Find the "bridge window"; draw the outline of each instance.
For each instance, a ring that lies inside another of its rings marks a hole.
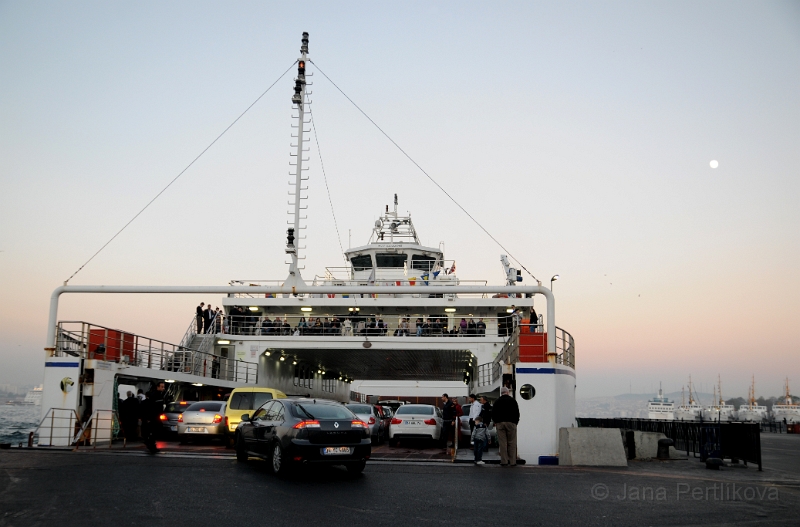
[[[360,255],[358,256],[353,256],[350,260],[354,271],[361,271],[373,268],[372,267],[372,261],[370,255]]]
[[[411,268],[413,269],[431,272],[436,262],[437,258],[435,257],[413,254],[411,262]]]
[[[406,262],[407,258],[406,254],[390,254],[376,254],[377,267],[382,268],[403,268]]]

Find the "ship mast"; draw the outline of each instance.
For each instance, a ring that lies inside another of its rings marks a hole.
[[[294,198],[294,202],[288,201],[293,208],[289,213],[293,220],[287,222],[290,226],[287,230],[287,238],[286,253],[291,256],[289,275],[284,285],[292,287],[303,286],[305,283],[300,272],[299,241],[306,238],[300,234],[305,227],[301,226],[301,220],[307,219],[307,216],[301,216],[301,210],[306,210],[307,206],[301,206],[301,201],[308,198],[301,195],[308,188],[302,186],[303,181],[307,181],[308,177],[303,176],[303,171],[308,169],[303,167],[303,162],[309,160],[302,155],[310,150],[304,146],[309,139],[303,136],[311,130],[304,130],[311,121],[305,122],[306,104],[310,104],[306,97],[311,93],[306,90],[306,78],[305,71],[308,52],[308,33],[304,32],[302,36],[301,55],[298,61],[298,73],[295,81],[294,94],[291,101],[297,110],[297,136],[293,135],[298,142],[291,147],[296,147],[296,153],[290,154],[295,157],[295,162],[289,162],[295,168],[294,172],[295,180],[289,183],[294,189],[289,191],[289,195]]]

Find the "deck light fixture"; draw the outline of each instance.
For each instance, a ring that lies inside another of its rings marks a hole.
[[[551,278],[551,293],[553,289],[553,282],[558,280],[561,277],[557,274]]]
[[[296,359],[292,361],[292,365],[297,365],[297,361]]]
[[[252,312],[258,311],[259,308],[255,306],[250,306],[248,309]]]
[[[448,313],[452,313],[456,311],[456,309],[452,307],[449,307],[444,309],[444,311]]]
[[[285,358],[282,354],[279,359],[281,361],[285,361]]]
[[[173,383],[176,381],[173,379],[165,379],[164,383]]]
[[[192,386],[201,387],[205,385],[201,383],[192,383]]]
[[[271,354],[272,353],[268,350],[266,351],[265,352],[265,356],[270,356]]]
[[[312,310],[312,308],[310,307],[301,307],[301,311],[306,312],[311,312]]]
[[[230,341],[228,340],[219,340],[218,339],[217,344],[222,345],[229,345],[230,343]]]

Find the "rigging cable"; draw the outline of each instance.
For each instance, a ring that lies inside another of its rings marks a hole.
[[[318,135],[316,129],[312,111],[310,105],[308,105],[308,109],[313,130],[322,172],[331,209],[333,219],[341,254],[346,263],[347,263],[342,244],[341,237],[333,205],[330,191],[319,144],[318,139]]]
[[[507,248],[484,227],[431,176],[396,142],[339,87],[315,62],[308,59],[336,89],[360,112],[404,155],[437,187],[459,208],[487,235],[515,261],[524,270],[538,283],[539,281]]]
[[[284,72],[263,92],[235,119],[173,179],[120,229],[97,251],[64,282],[64,286],[87,265],[136,219],[159,197],[174,183],[202,156],[231,128],[268,92],[293,68],[297,61],[294,61],[285,72]]]

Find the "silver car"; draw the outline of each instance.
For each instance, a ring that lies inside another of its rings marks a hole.
[[[208,439],[219,439],[225,443],[227,427],[227,419],[225,415],[226,403],[214,401],[201,401],[193,404],[184,411],[179,418],[177,431],[179,440],[184,443],[190,440],[203,438]]]
[[[350,403],[345,406],[362,420],[368,424],[370,431],[372,443],[377,444],[383,441],[387,434],[385,427],[386,422],[380,412],[374,405],[359,403]]]

